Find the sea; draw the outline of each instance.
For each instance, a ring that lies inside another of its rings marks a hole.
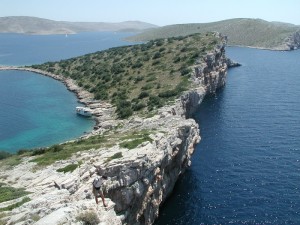
[[[160,225],[239,224],[300,224],[300,51],[273,51],[234,47],[228,47],[225,52],[230,58],[241,63],[241,67],[229,69],[228,74],[227,84],[214,95],[206,97],[194,116],[199,125],[202,139],[196,148],[192,160],[192,165],[177,182],[173,193],[167,200],[160,210],[160,215],[155,224]]]
[[[90,118],[86,118],[76,115],[75,110],[75,106],[80,106],[74,93],[68,91],[62,83],[51,78],[30,72],[18,71],[0,71],[0,151],[6,151],[12,153],[22,149],[28,149],[40,147],[44,147],[74,139],[92,131],[95,124],[94,120]],[[74,57],[106,49],[113,47],[132,44],[123,40],[134,33],[119,32],[97,32],[95,33],[84,33],[68,35],[35,35],[13,34],[0,34],[0,65],[29,65],[38,64],[50,61],[57,61]]]
[[[196,147],[192,160],[192,164],[180,178],[176,184],[173,193],[161,208],[159,217],[154,224],[159,225],[237,224],[300,224],[300,54],[299,50],[290,52],[261,50],[248,48],[228,47],[225,53],[232,59],[239,62],[243,66],[229,69],[228,73],[227,84],[214,95],[206,97],[194,116],[200,127],[201,141]],[[95,121],[75,115],[74,109],[78,104],[76,97],[59,82],[47,77],[28,72],[12,71],[2,71],[0,77],[0,150],[14,152],[20,149],[47,146],[74,138],[92,130]],[[87,33],[72,35],[52,35],[46,36],[36,35],[0,34],[0,65],[28,65],[64,59],[120,45],[129,45],[122,40],[132,33]]]

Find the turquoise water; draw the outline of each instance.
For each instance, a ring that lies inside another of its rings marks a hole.
[[[242,67],[229,69],[227,85],[214,96],[207,97],[201,105],[195,116],[200,126],[202,140],[197,146],[192,159],[192,165],[176,184],[174,192],[162,208],[156,225],[230,224],[300,224],[300,99],[300,51],[286,52],[277,52],[243,48],[227,48],[227,56],[241,63]]]
[[[76,115],[75,108],[78,104],[75,94],[69,92],[63,84],[53,79],[44,76],[29,72],[17,71],[0,71],[0,150],[14,152],[20,149],[24,149],[47,146],[69,140],[81,136],[87,132],[91,132],[95,123],[92,119],[85,118]],[[28,65],[64,59],[113,47],[130,44],[121,40],[132,33],[119,33],[101,32],[99,33],[85,33],[66,36],[64,35],[31,35],[9,34],[0,34],[0,65]]]

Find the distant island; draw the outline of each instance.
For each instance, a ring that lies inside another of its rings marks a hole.
[[[232,19],[209,23],[202,23],[182,24],[165,26],[149,30],[129,38],[130,41],[146,41],[159,38],[163,38],[183,36],[195,33],[215,32],[219,32],[228,37],[228,45],[239,46],[243,46],[266,49],[277,50],[292,50],[300,48],[300,26],[287,23],[275,22],[270,22],[259,19],[237,18],[239,19]]]
[[[292,24],[279,22],[270,22],[260,19],[238,18],[209,23],[196,23],[171,25],[160,27],[153,24],[137,21],[128,21],[116,23],[98,22],[78,22],[56,21],[34,17],[20,16],[13,16],[9,17],[0,17],[0,33],[44,34],[42,35],[57,34],[71,34],[83,32],[97,32],[106,31],[119,32],[121,31],[136,32],[140,33],[127,39],[130,41],[147,41],[162,38],[166,38],[184,36],[196,33],[218,32],[228,37],[228,45],[249,47],[274,50],[294,50],[300,48],[300,26]]]
[[[140,31],[145,30],[151,28],[155,28],[158,26],[151,24],[147,23],[138,21],[128,21],[117,23],[95,22],[76,22],[56,21],[45,19],[33,17],[21,16],[12,16],[10,17],[0,17],[0,33],[12,33],[35,34],[45,34],[43,35],[52,34],[70,34],[84,32],[114,31]]]

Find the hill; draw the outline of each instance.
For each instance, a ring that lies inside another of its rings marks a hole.
[[[138,21],[129,21],[117,23],[93,22],[74,22],[56,21],[45,19],[33,17],[27,17],[18,16],[14,17],[0,17],[0,33],[15,33],[38,34],[66,34],[83,32],[106,31],[139,31],[151,28],[158,27],[155,25]]]
[[[159,38],[164,38],[182,36],[194,33],[202,33],[216,31],[228,36],[228,45],[242,46],[246,46],[258,48],[263,48],[277,50],[290,50],[300,47],[300,26],[298,26],[291,24],[276,22],[269,22],[259,19],[247,19],[244,18],[240,19],[233,19],[210,23],[180,24],[161,27],[149,30],[130,38],[131,41],[144,41]]]
[[[216,37],[212,32],[208,34],[196,34],[185,37],[164,39],[160,39],[143,44],[115,48],[71,59],[53,63],[52,62],[33,66],[34,68],[50,72],[56,74],[61,74],[76,81],[79,86],[94,94],[95,99],[108,101],[117,106],[117,112],[120,118],[124,118],[129,116],[135,111],[143,111],[144,108],[148,112],[155,108],[160,107],[170,100],[179,95],[183,91],[187,89],[189,84],[188,78],[191,71],[190,67],[198,60],[214,49],[216,45],[221,45],[220,38]]]

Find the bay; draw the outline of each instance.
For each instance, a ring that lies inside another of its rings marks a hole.
[[[241,63],[242,67],[230,69],[226,86],[215,95],[206,98],[194,116],[200,126],[202,140],[197,146],[192,159],[192,165],[177,183],[173,193],[161,209],[156,225],[177,224],[290,224],[300,224],[300,140],[299,136],[300,124],[300,62],[300,51],[284,52],[279,52],[245,48],[232,47],[227,49],[227,56]]]
[[[19,71],[0,71],[0,150],[11,152],[15,152],[21,149],[25,149],[48,146],[79,137],[92,130],[95,123],[94,120],[75,115],[75,106],[82,105],[77,102],[75,94],[69,92],[63,84],[48,77],[29,72]],[[131,33],[98,32],[96,33],[84,33],[69,35],[33,35],[11,34],[0,34],[0,65],[29,65],[65,59],[122,45],[128,45],[131,43],[123,41],[124,38],[133,34]]]

